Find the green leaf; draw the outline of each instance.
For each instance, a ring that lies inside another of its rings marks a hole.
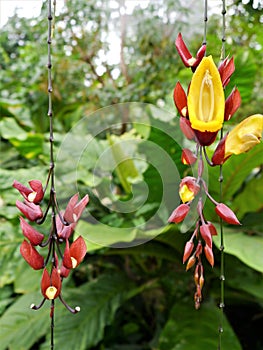
[[[224,244],[226,253],[234,255],[244,263],[250,267],[260,272],[263,272],[263,237],[255,235],[249,235],[231,228],[224,228]],[[214,242],[219,249],[220,246],[220,239],[219,235],[214,237]]]
[[[247,213],[260,211],[263,207],[262,195],[263,183],[263,176],[260,176],[262,177],[252,179],[252,180],[247,183],[242,192],[235,197],[233,202],[232,204],[232,208],[239,218],[241,218]]]
[[[26,139],[27,137],[27,132],[19,126],[15,120],[15,119],[6,117],[1,120],[0,123],[1,136],[6,139],[16,138],[18,140],[22,141]]]
[[[193,302],[189,300],[189,302],[180,302],[174,306],[171,312],[170,317],[163,330],[160,336],[158,350],[194,350],[217,349],[218,343],[218,324],[220,315],[220,311],[216,306],[211,303],[203,303],[198,311],[194,309]],[[241,350],[241,347],[238,340],[225,317],[223,327],[224,331],[222,337],[222,349]]]
[[[38,339],[45,335],[49,326],[49,309],[45,306],[38,311],[32,310],[30,308],[30,304],[36,303],[40,300],[41,296],[39,293],[30,293],[18,298],[16,302],[10,306],[0,319],[0,350],[5,350],[8,348],[9,350],[26,349],[30,349],[33,344],[37,342]]]
[[[64,350],[72,349],[85,350],[95,345],[103,338],[104,332],[104,328],[112,323],[115,313],[124,301],[138,293],[141,290],[133,287],[127,278],[120,274],[114,274],[102,275],[96,280],[70,291],[70,294],[67,298],[67,302],[74,306],[79,305],[82,311],[75,315],[70,315],[65,308],[59,308],[56,313],[57,314],[56,323],[55,345],[57,349]],[[47,341],[41,349],[49,349],[49,344]],[[68,294],[68,291],[64,293]]]
[[[230,157],[223,166],[223,175],[224,179],[223,184],[223,198],[224,202],[231,200],[233,196],[241,186],[246,179],[255,168],[262,165],[263,143],[261,143],[248,152],[248,153]],[[219,175],[219,171],[218,167],[213,167],[215,168],[210,168],[209,175],[209,191],[215,198],[219,198],[219,184],[218,179]]]
[[[244,291],[251,296],[251,302],[255,302],[255,298],[259,299],[259,302],[262,303],[263,297],[263,292],[262,294],[263,286],[263,282],[262,273],[261,273],[250,268],[235,257],[231,255],[225,255],[225,275],[227,276],[226,281],[227,285],[233,288],[231,289]],[[246,301],[248,299],[245,294]]]
[[[132,186],[130,182],[130,179],[135,179],[139,177],[139,174],[136,167],[135,168],[134,162],[125,152],[123,148],[123,143],[124,142],[115,140],[110,134],[109,135],[108,133],[107,138],[111,147],[111,151],[115,162],[115,170],[118,177],[126,193],[128,194],[132,193]]]
[[[120,227],[113,227],[101,224],[94,225],[84,221],[80,220],[76,228],[76,236],[81,235],[85,240],[88,252],[103,248],[104,247],[108,247],[114,245],[116,246],[119,245],[122,247],[132,242],[136,245],[136,240],[140,243],[144,240],[148,241],[166,230],[166,227],[152,230],[147,230],[143,231],[135,227],[128,228]]]
[[[12,138],[9,140],[13,145],[19,152],[21,155],[28,159],[33,159],[39,155],[43,154],[43,143],[44,139],[43,135],[39,134],[28,133],[26,139],[22,140],[20,140],[16,138]]]
[[[160,259],[164,259],[169,261],[176,262],[181,261],[181,256],[178,256],[173,248],[170,247],[155,241],[151,242],[147,242],[147,243],[143,245],[139,245],[131,248],[115,249],[110,249],[103,254],[108,255],[134,255],[138,256],[140,255],[144,258],[148,257],[149,256],[154,257]]]

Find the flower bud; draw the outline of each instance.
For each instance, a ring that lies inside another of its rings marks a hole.
[[[20,225],[24,236],[29,239],[30,243],[34,246],[41,244],[44,238],[44,235],[33,228],[21,217],[20,218]]]
[[[182,163],[186,165],[192,165],[196,162],[197,158],[195,154],[193,154],[191,150],[187,149],[183,149],[181,159]]]
[[[186,117],[188,115],[187,110],[187,97],[185,92],[183,88],[180,83],[178,81],[175,87],[173,96],[175,105],[176,105],[178,111],[182,117]]]
[[[219,203],[216,207],[215,210],[217,214],[218,215],[225,221],[230,224],[237,225],[241,225],[233,211],[228,207],[224,204],[223,203]]]
[[[199,241],[196,248],[195,255],[198,259],[199,257],[202,253],[202,248],[203,250],[202,245],[202,244],[200,240]]]
[[[212,161],[213,165],[222,165],[225,161],[226,160],[225,153],[225,146],[227,135],[227,133],[224,138],[221,139],[216,148],[212,157]]]
[[[208,221],[207,224],[209,229],[212,236],[216,236],[217,235],[217,231],[215,227],[212,223]]]
[[[189,257],[191,254],[194,247],[194,245],[192,241],[188,241],[187,243],[186,241],[184,252],[183,259],[183,263],[185,263],[185,262]]]
[[[181,130],[187,139],[191,140],[195,138],[195,133],[191,127],[190,121],[187,119],[183,117],[180,117],[180,126]]]
[[[230,60],[227,56],[225,59],[220,65],[218,69],[221,79],[223,87],[224,87],[229,83],[231,75],[234,73],[235,69],[234,61],[233,56]]]
[[[42,218],[43,214],[41,208],[37,205],[33,203],[26,201],[23,203],[17,200],[16,203],[17,208],[25,215],[27,219],[31,221],[35,221],[41,218]]]
[[[202,237],[206,243],[209,247],[212,247],[212,240],[211,233],[209,227],[209,225],[207,224],[202,224],[200,227],[200,232]]]
[[[187,215],[190,209],[190,207],[186,204],[181,204],[174,210],[168,219],[168,222],[180,223],[180,222],[184,220],[184,219]]]
[[[186,266],[186,271],[187,271],[192,267],[193,267],[196,261],[196,258],[193,256],[191,256],[188,261],[188,262]]]
[[[224,120],[227,121],[231,119],[231,118],[241,105],[241,97],[239,92],[237,88],[235,86],[231,93],[228,97],[225,102],[225,107]]]
[[[38,270],[43,268],[44,266],[44,259],[32,245],[25,240],[24,240],[21,245],[20,248],[20,252],[23,257],[26,261],[33,269]]]
[[[213,252],[210,246],[206,245],[204,248],[205,255],[208,261],[213,268],[214,265],[214,259]]]

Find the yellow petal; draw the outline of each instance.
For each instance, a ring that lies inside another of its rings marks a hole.
[[[53,286],[51,286],[47,288],[45,293],[46,297],[50,300],[53,300],[57,292],[57,288]]]
[[[247,152],[259,143],[262,136],[263,124],[263,115],[257,114],[249,117],[245,119],[234,128],[228,135],[226,139],[225,148],[225,159],[233,154],[239,154]]]
[[[204,132],[215,132],[221,129],[224,121],[224,115],[225,101],[223,88],[219,72],[211,56],[204,57],[193,75],[187,99],[189,117],[192,128]]]
[[[194,192],[190,190],[186,184],[184,184],[179,190],[179,195],[183,203],[189,202],[190,201],[194,199]]]

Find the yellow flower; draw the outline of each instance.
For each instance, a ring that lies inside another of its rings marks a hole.
[[[193,177],[188,176],[183,179],[182,180],[179,186],[179,195],[183,203],[186,203],[192,201],[197,193],[199,192],[200,188],[200,186],[196,183],[196,179]]]
[[[183,203],[189,202],[189,201],[193,200],[195,196],[194,197],[194,192],[189,189],[187,185],[184,185],[180,188],[179,193],[180,197]]]
[[[211,56],[204,57],[193,75],[189,91],[187,100],[189,117],[192,128],[202,132],[216,132],[222,128],[224,117],[225,100],[223,88],[219,72]]]
[[[263,124],[263,115],[259,114],[255,114],[245,119],[234,128],[230,132],[227,136],[225,144],[225,159],[234,154],[238,155],[239,154],[247,152],[259,143],[262,136]]]

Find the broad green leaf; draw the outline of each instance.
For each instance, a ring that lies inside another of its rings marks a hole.
[[[55,342],[56,348],[62,350],[85,350],[95,345],[103,338],[104,328],[112,323],[115,313],[124,301],[141,291],[141,290],[135,287],[121,274],[109,274],[103,275],[96,280],[70,291],[70,295],[66,290],[64,294],[68,294],[67,301],[70,305],[75,306],[79,305],[82,309],[78,314],[74,315],[69,314],[68,311],[61,307],[57,310]],[[48,342],[41,347],[42,350],[50,348]]]
[[[136,246],[131,248],[115,249],[111,249],[103,253],[106,255],[134,255],[138,256],[140,255],[144,258],[148,257],[149,256],[154,257],[158,259],[164,259],[169,261],[176,262],[181,261],[181,256],[178,255],[175,250],[156,241],[152,241],[154,242],[148,242],[142,245]]]
[[[255,298],[257,298],[261,304],[262,303],[263,297],[263,292],[262,294],[263,286],[263,278],[262,273],[250,268],[235,257],[231,255],[225,255],[225,268],[226,284],[235,290],[239,290],[244,291],[251,296],[251,302],[255,302]],[[244,298],[248,299],[246,295],[242,294]]]
[[[254,61],[252,53],[247,50],[241,50],[243,51],[235,56],[235,69],[237,73],[234,73],[228,88],[230,92],[234,86],[237,86],[240,92],[243,104],[249,102],[254,89],[255,79],[257,72],[257,66]],[[243,74],[238,74],[238,72],[243,72]]]
[[[135,179],[139,177],[139,174],[132,158],[126,154],[124,149],[123,148],[124,144],[122,141],[118,141],[113,138],[110,134],[109,135],[108,133],[107,138],[111,147],[111,151],[115,162],[115,171],[124,189],[127,194],[130,194],[132,191],[131,179]]]
[[[257,212],[263,209],[262,188],[263,190],[263,176],[258,177],[260,178],[254,178],[250,181],[247,183],[242,192],[237,195],[234,199],[233,203],[232,204],[232,208],[239,218],[242,218],[246,213],[253,212]]]
[[[20,294],[26,294],[38,290],[40,286],[41,277],[43,272],[42,270],[34,271],[24,260],[21,255],[20,260],[21,260],[17,266],[16,270],[14,271],[15,273],[14,287],[15,293]]]
[[[218,345],[218,327],[220,316],[220,311],[213,303],[203,303],[198,311],[194,309],[193,303],[190,299],[187,303],[185,302],[176,303],[171,311],[169,319],[160,335],[158,350],[194,350],[217,349]],[[225,317],[223,327],[224,331],[222,335],[222,349],[241,350],[241,347],[238,340]]]
[[[1,120],[0,123],[1,136],[6,139],[10,139],[15,138],[18,140],[22,141],[26,139],[27,137],[27,132],[19,126],[15,120],[15,119],[6,117]]]
[[[249,235],[245,233],[240,230],[228,228],[224,228],[224,244],[226,253],[234,255],[244,263],[250,267],[260,272],[263,272],[263,237],[256,235]],[[220,239],[219,235],[214,237],[214,241],[217,247],[221,246],[220,245]]]
[[[154,238],[161,233],[165,232],[166,228],[161,228],[153,230],[147,230],[143,231],[135,227],[128,228],[120,227],[113,227],[101,224],[94,225],[84,221],[80,220],[76,228],[76,236],[80,235],[84,238],[89,252],[106,247],[113,246],[122,248],[130,244],[131,243],[134,245],[141,244],[143,240],[146,241],[150,240]]]
[[[36,292],[21,296],[17,301],[10,306],[0,319],[0,350],[5,350],[8,348],[9,350],[28,349],[42,337],[45,335],[49,327],[49,310],[46,305],[38,311],[31,310],[29,306],[33,303],[37,304],[42,298],[41,294]]]
[[[223,175],[224,179],[223,184],[223,199],[225,203],[230,200],[253,170],[254,169],[259,166],[262,165],[263,161],[262,157],[263,151],[263,143],[261,143],[245,154],[237,155],[239,156],[233,155],[227,160],[223,166]],[[209,175],[209,192],[218,199],[219,197],[219,184],[218,179],[219,175],[219,171],[218,167],[210,168]]]
[[[43,135],[39,134],[28,133],[26,139],[20,140],[16,138],[12,138],[9,140],[13,145],[19,152],[22,155],[28,159],[32,159],[39,155],[43,155],[43,145],[44,139]]]
[[[19,252],[19,245],[22,241],[22,236],[19,235],[19,230],[18,226],[14,226],[8,221],[2,219],[0,227],[0,288],[7,284],[13,283],[15,278],[14,270],[17,266],[18,262],[21,258]]]

